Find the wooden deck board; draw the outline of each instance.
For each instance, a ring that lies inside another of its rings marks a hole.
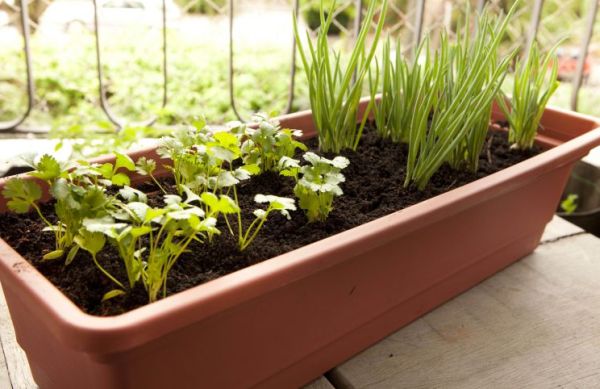
[[[555,215],[552,220],[547,226],[542,237],[541,242],[544,243],[561,239],[566,237],[584,233],[586,232],[579,227]]]
[[[0,385],[0,388],[25,389],[36,389],[37,387],[32,377],[28,362],[24,352],[17,343],[11,319],[3,292],[0,295],[0,339],[2,344],[3,354],[5,359],[11,386]],[[2,383],[1,378],[0,374],[0,384]]]
[[[6,361],[3,350],[0,350],[0,388],[12,388],[12,387]],[[0,341],[1,343],[1,338]]]
[[[371,387],[382,388],[454,386],[477,387],[506,383],[515,388],[514,383],[547,384],[570,383],[574,386],[589,387],[600,382],[600,353],[597,352],[600,342],[600,240],[583,234],[581,230],[560,218],[554,218],[547,228],[542,239],[545,243],[531,256],[436,310],[356,357],[333,371],[331,377],[349,387]],[[17,343],[3,293],[0,293],[0,339],[3,351],[0,355],[0,388],[27,389],[37,388],[32,378],[25,355]],[[304,389],[331,389],[335,387],[322,376]]]
[[[352,388],[492,388],[600,387],[600,272],[600,240],[588,234],[584,234],[541,245],[536,252],[394,334],[335,369],[333,375]]]
[[[328,380],[324,377],[320,377],[320,378],[314,381],[310,384],[304,387],[303,389],[335,389]]]

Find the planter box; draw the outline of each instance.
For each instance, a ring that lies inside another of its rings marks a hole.
[[[573,164],[600,142],[600,128],[593,118],[557,110],[547,110],[543,119],[544,130],[538,138],[540,144],[553,149],[505,170],[395,213],[116,317],[92,317],[82,312],[4,242],[0,240],[0,278],[13,320],[18,341],[27,354],[35,380],[43,388],[237,388],[254,386],[272,388],[296,387],[308,382],[389,334],[531,252],[537,246],[546,224],[551,219]],[[283,125],[315,133],[309,111],[280,118]],[[151,149],[133,154],[134,159],[142,154],[156,156]]]

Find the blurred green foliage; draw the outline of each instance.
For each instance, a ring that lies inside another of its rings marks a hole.
[[[176,2],[185,12],[193,14],[197,14],[214,15],[219,14],[221,10],[225,9],[225,7],[228,3],[228,0],[176,0]]]

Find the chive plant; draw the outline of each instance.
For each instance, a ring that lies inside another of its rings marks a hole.
[[[464,29],[459,29],[457,43],[451,49],[452,56],[450,63],[446,85],[448,91],[445,103],[449,106],[455,101],[460,101],[463,86],[467,86],[468,104],[464,106],[464,111],[456,114],[463,119],[462,123],[464,133],[449,158],[450,164],[456,169],[467,169],[474,172],[478,169],[479,157],[487,136],[493,101],[499,92],[507,72],[509,64],[516,52],[516,50],[499,60],[498,56],[499,46],[508,24],[511,14],[504,19],[493,22],[488,12],[484,12],[479,18],[475,26],[475,33],[471,38],[471,26],[467,17]]]
[[[509,124],[509,140],[513,145],[512,147],[520,149],[528,149],[533,146],[543,112],[550,98],[559,86],[558,77],[558,62],[555,55],[556,45],[544,56],[540,53],[537,43],[533,43],[526,58],[519,61],[516,67],[513,89],[511,100],[505,95],[500,96],[497,100],[500,107],[503,111]]]
[[[411,66],[402,56],[400,40],[396,41],[394,58],[392,58],[392,44],[389,36],[383,47],[381,66],[376,59],[375,76],[369,71],[369,84],[375,122],[379,133],[383,138],[390,139],[395,142],[406,142],[408,129],[416,108],[414,104],[419,87],[423,85],[424,70],[429,65],[429,57],[425,57],[424,64],[418,63],[424,47],[428,47],[428,39],[423,40],[417,49],[414,57],[414,61]],[[377,88],[382,85],[380,101],[376,102]]]
[[[392,61],[389,42],[384,48],[382,69],[377,69],[374,76],[370,76],[371,100],[375,105],[375,120],[379,132],[397,142],[405,141],[409,144],[405,185],[415,184],[419,190],[423,190],[435,172],[446,162],[457,168],[477,169],[478,160],[488,129],[492,103],[501,86],[513,53],[498,60],[497,51],[515,9],[514,5],[508,15],[495,21],[487,11],[480,15],[472,37],[468,22],[454,45],[443,32],[440,38],[440,49],[430,53],[427,36],[418,48],[415,62],[409,65],[401,56],[399,43],[396,47],[396,57]],[[380,103],[375,103],[377,85],[381,76],[383,80],[383,91]]]
[[[330,9],[326,12],[322,1],[320,11],[321,25],[314,44],[308,32],[306,47],[301,38],[296,17],[293,18],[295,35],[303,65],[308,80],[310,101],[314,121],[319,133],[319,143],[321,151],[338,153],[345,148],[357,149],[371,106],[367,106],[367,113],[358,127],[359,105],[365,79],[374,56],[383,27],[387,10],[387,0],[383,1],[376,29],[370,47],[367,51],[367,40],[377,7],[377,1],[373,0],[367,10],[362,26],[347,64],[342,64],[341,55],[330,47],[328,40],[328,32],[334,19],[336,2],[332,2]]]

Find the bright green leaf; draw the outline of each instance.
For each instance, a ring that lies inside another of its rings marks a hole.
[[[51,181],[57,178],[62,174],[62,170],[60,165],[55,158],[47,154],[44,154],[39,161],[35,166],[36,171],[28,173],[33,176],[47,181]]]
[[[126,174],[122,173],[116,173],[111,179],[112,184],[116,186],[127,186],[131,184],[130,179]]]
[[[42,191],[38,184],[31,180],[27,180],[20,178],[15,178],[10,180],[6,183],[2,193],[5,198],[9,200],[7,204],[8,208],[14,212],[19,213],[24,213],[28,212],[31,206],[42,197]]]
[[[135,171],[136,167],[134,162],[133,161],[128,155],[116,152],[115,154],[116,156],[115,167],[115,171],[121,168],[127,169],[129,171]]]
[[[78,235],[73,239],[80,247],[94,256],[103,249],[106,242],[105,235],[99,232],[91,232],[85,229],[81,229]]]
[[[103,296],[102,301],[103,302],[126,294],[126,292],[120,289],[115,289],[108,292]]]
[[[58,249],[60,250],[55,250],[44,255],[43,258],[44,261],[51,260],[59,259],[59,258],[63,257],[64,253],[64,250]]]

